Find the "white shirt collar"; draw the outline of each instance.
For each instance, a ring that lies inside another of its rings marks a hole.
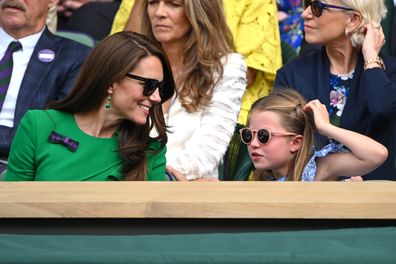
[[[45,28],[45,27],[39,32],[20,39],[16,39],[11,36],[5,32],[1,27],[0,30],[0,53],[4,54],[5,51],[11,41],[13,41],[18,40],[22,45],[22,49],[34,49]]]

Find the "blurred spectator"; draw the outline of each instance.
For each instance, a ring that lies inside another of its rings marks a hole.
[[[55,5],[51,7],[50,6],[48,13],[46,21],[46,24],[49,30],[53,33],[55,33],[57,30],[57,6]]]
[[[303,20],[301,16],[303,11],[303,7],[302,0],[277,0],[278,13],[278,17],[280,32],[281,40],[285,42],[291,46],[296,52],[298,54],[300,50],[303,38]]]
[[[100,40],[107,36],[110,32],[114,17],[119,7],[121,0],[60,0],[58,4],[58,23],[57,30],[63,30],[74,31],[86,33],[97,40]]]

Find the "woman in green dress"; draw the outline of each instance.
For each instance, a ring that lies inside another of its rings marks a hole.
[[[85,63],[70,95],[63,100],[50,104],[47,110],[31,110],[27,112],[20,124],[11,148],[8,170],[4,179],[10,181],[79,181],[90,180],[94,181],[115,180],[165,180],[166,127],[162,111],[161,104],[174,94],[174,83],[170,67],[162,50],[144,36],[130,32],[120,32],[103,40],[95,47]]]

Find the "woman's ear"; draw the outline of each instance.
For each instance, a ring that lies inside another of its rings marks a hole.
[[[346,29],[347,29],[349,33],[351,33],[355,32],[360,31],[360,30],[363,25],[363,16],[359,13],[361,12],[354,12],[349,16],[349,20],[348,20]]]
[[[294,153],[298,151],[302,146],[303,140],[303,136],[301,135],[295,135],[297,136],[293,136],[293,138],[291,142],[290,151],[292,153]]]
[[[114,87],[115,86],[111,85],[110,86],[108,89],[108,94],[112,94],[114,91]]]

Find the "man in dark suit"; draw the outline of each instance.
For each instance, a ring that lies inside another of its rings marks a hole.
[[[0,0],[0,59],[4,55],[9,44],[13,41],[19,41],[23,47],[12,54],[13,64],[11,77],[8,87],[0,105],[0,173],[6,169],[8,156],[13,137],[20,121],[27,110],[44,108],[48,102],[63,98],[69,93],[84,61],[89,52],[90,48],[78,43],[52,34],[45,25],[48,9],[57,4],[57,0]]]

